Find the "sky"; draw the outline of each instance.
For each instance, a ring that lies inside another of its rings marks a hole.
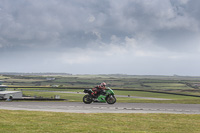
[[[198,0],[105,0],[0,0],[0,72],[60,72],[76,74],[118,74],[141,75],[169,75],[200,76],[200,14],[200,1]]]

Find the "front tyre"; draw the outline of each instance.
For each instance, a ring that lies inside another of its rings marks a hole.
[[[92,103],[92,97],[89,95],[85,95],[83,98],[83,102],[86,104],[88,104]]]
[[[109,95],[106,99],[107,103],[110,104],[114,104],[116,101],[116,99],[114,95]]]

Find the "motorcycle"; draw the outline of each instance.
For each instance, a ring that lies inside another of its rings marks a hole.
[[[85,88],[84,93],[86,93],[88,94],[83,97],[83,101],[85,104],[89,104],[93,102],[98,102],[105,103],[107,102],[109,104],[114,104],[116,101],[116,99],[114,95],[114,91],[110,88],[108,87],[103,94],[101,94],[97,96],[92,95],[93,92],[92,89],[86,89]]]

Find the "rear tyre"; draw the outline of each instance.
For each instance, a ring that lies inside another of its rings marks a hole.
[[[86,104],[88,104],[92,103],[92,97],[89,95],[85,95],[83,98],[83,102]]]
[[[107,103],[110,104],[114,104],[116,101],[116,99],[114,95],[109,95],[106,99]]]

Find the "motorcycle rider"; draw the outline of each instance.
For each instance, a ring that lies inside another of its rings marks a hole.
[[[101,84],[93,88],[92,89],[93,93],[91,94],[96,97],[97,97],[101,94],[104,95],[105,94],[106,84],[107,83],[103,82]]]

